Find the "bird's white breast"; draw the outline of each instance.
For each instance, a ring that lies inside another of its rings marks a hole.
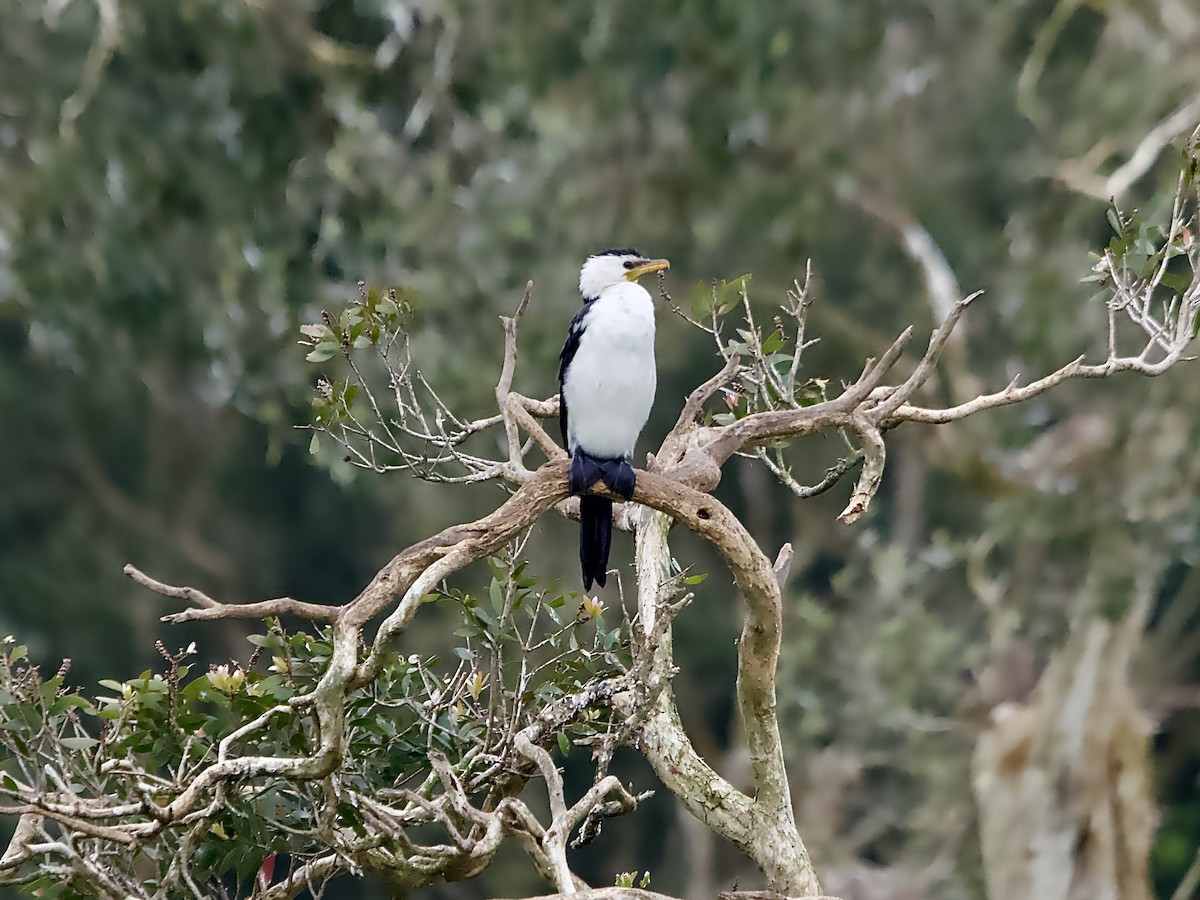
[[[656,389],[654,342],[655,327],[653,301],[645,289],[635,283],[623,283],[607,288],[590,306],[578,349],[565,374],[563,391],[568,407],[569,442],[592,456],[610,458],[630,456],[651,409]]]

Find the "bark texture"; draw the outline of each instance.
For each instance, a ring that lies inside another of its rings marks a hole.
[[[989,896],[993,900],[1151,900],[1147,867],[1156,824],[1149,767],[1149,723],[1140,711],[1128,682],[1129,657],[1143,623],[1137,611],[1118,623],[1094,619],[1076,630],[1055,657],[1027,703],[1004,702],[992,710],[991,724],[978,741],[974,761],[974,786],[979,808],[980,832]]]

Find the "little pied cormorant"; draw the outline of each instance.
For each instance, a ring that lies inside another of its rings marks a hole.
[[[584,305],[571,322],[569,334],[560,356],[560,421],[564,442],[571,456],[569,494],[581,494],[580,559],[585,590],[590,590],[593,581],[604,587],[612,533],[612,500],[584,493],[600,480],[613,492],[629,501],[635,489],[635,474],[628,461],[651,409],[656,389],[656,370],[654,354],[655,319],[652,296],[636,282],[641,276],[670,267],[668,261],[646,259],[634,249],[615,249],[588,257],[581,270],[579,285]]]

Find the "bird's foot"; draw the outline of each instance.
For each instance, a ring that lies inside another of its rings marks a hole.
[[[572,455],[568,478],[568,493],[572,496],[584,493],[598,481],[602,481],[612,492],[626,501],[631,500],[636,486],[636,473],[627,460],[621,459],[597,459],[577,450]]]
[[[606,469],[603,478],[604,482],[609,489],[626,501],[632,500],[636,485],[636,473],[627,460],[621,460],[614,470]]]
[[[583,493],[601,477],[601,472],[593,460],[584,453],[576,451],[572,455],[568,479],[568,495],[573,496]]]

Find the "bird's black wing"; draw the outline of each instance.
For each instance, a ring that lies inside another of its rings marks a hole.
[[[563,389],[563,383],[566,371],[574,358],[579,346],[580,339],[585,329],[585,318],[589,308],[586,304],[575,316],[570,324],[568,336],[560,355],[559,385],[560,389],[560,425],[564,447],[570,452],[568,437],[568,410]]]

